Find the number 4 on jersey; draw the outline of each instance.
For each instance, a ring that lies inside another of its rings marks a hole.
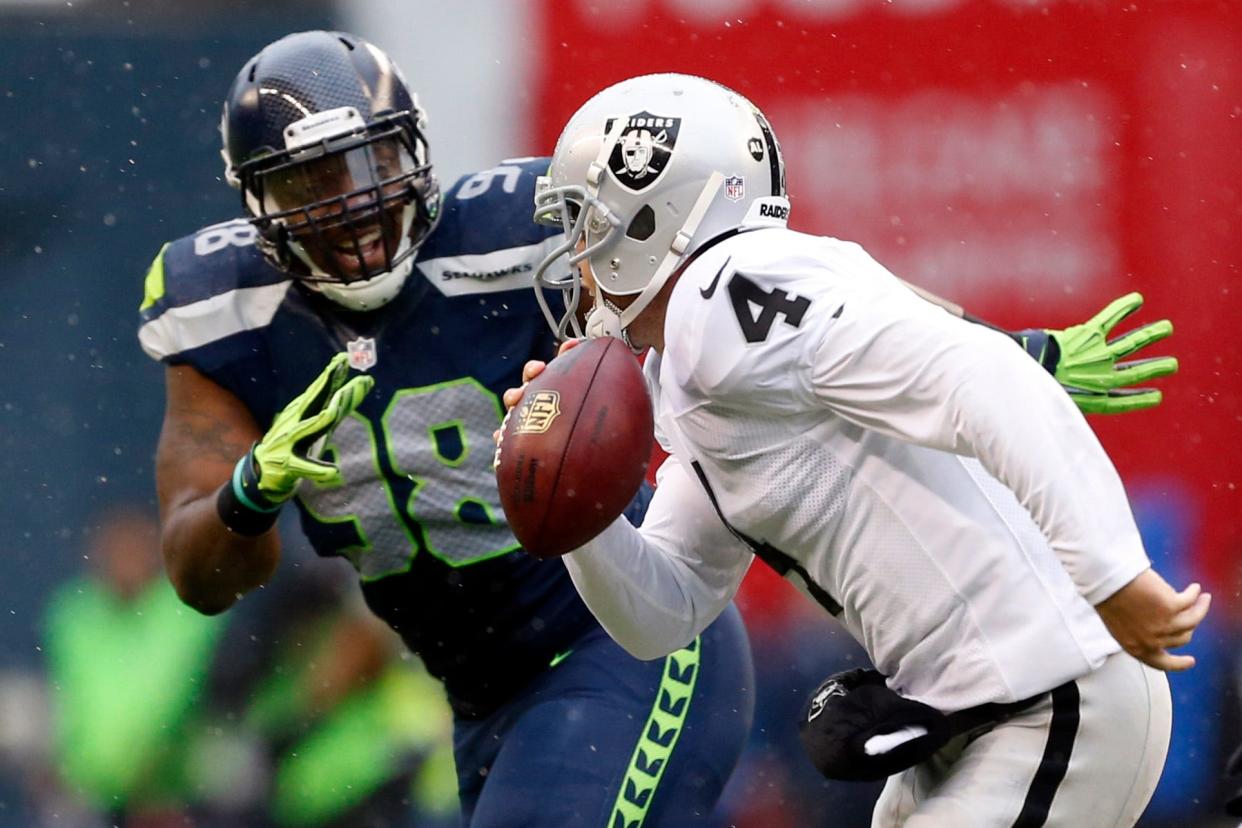
[[[780,289],[765,290],[741,273],[734,273],[728,284],[728,292],[743,334],[748,343],[757,343],[766,340],[778,316],[783,316],[785,323],[795,328],[799,327],[811,303],[810,298],[793,296]],[[751,305],[758,307],[758,315],[753,315]]]

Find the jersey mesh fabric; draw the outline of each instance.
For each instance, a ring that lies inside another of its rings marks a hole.
[[[776,229],[741,234],[708,251],[686,270],[671,297],[665,347],[654,393],[660,426],[686,461],[700,462],[726,520],[736,529],[793,557],[843,606],[842,619],[892,685],[911,697],[948,712],[991,701],[1017,701],[1089,672],[1117,647],[1029,516],[1019,517],[1017,500],[974,459],[904,441],[852,422],[806,392],[812,367],[806,359],[840,340],[840,308],[850,317],[862,303],[885,308],[876,325],[899,324],[905,316],[926,313],[927,306],[854,245]],[[906,415],[914,404],[905,394],[912,382],[902,363],[862,338],[862,349],[834,352],[850,392],[862,397],[881,421],[890,410]],[[798,297],[810,303],[795,325],[777,314],[761,342],[741,335],[756,324],[754,300],[730,301],[730,272],[745,276],[750,296],[777,296],[786,308]],[[698,289],[724,267],[721,288],[712,295]],[[947,415],[927,409],[928,423]],[[930,386],[916,391],[934,399]],[[855,326],[850,335],[869,336]]]

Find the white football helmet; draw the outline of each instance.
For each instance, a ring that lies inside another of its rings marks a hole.
[[[625,338],[625,329],[644,310],[674,272],[709,241],[753,226],[784,226],[789,212],[780,147],[764,115],[743,96],[715,82],[689,75],[661,74],[631,78],[597,93],[573,115],[558,140],[548,172],[535,186],[535,221],[563,228],[565,239],[536,269],[536,294],[546,317],[559,336],[584,335],[575,313],[582,290],[577,264],[588,259],[598,289],[585,331],[587,336],[611,335]],[[566,313],[558,320],[544,297],[543,287],[560,288],[565,295]],[[549,269],[562,257],[568,255],[569,275],[552,276]],[[638,296],[622,311],[609,297],[634,295]]]

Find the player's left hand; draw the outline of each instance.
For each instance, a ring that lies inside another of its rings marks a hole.
[[[1044,365],[1071,395],[1077,405],[1086,413],[1122,413],[1153,407],[1161,402],[1162,394],[1159,389],[1131,387],[1151,380],[1173,374],[1178,370],[1178,359],[1169,356],[1120,361],[1153,343],[1166,338],[1173,332],[1173,324],[1166,319],[1153,322],[1109,340],[1108,335],[1117,324],[1142,306],[1143,298],[1138,292],[1132,292],[1114,301],[1086,322],[1061,330],[1024,331],[1019,333],[1029,353]]]
[[[340,471],[336,465],[315,456],[315,445],[327,437],[361,402],[374,385],[374,377],[363,375],[349,379],[348,354],[337,353],[311,385],[277,414],[270,428],[250,453],[256,492],[267,504],[281,504],[292,497],[302,479],[309,479],[320,484],[341,484]]]
[[[1155,570],[1147,569],[1095,608],[1108,630],[1126,652],[1152,667],[1166,671],[1182,671],[1195,666],[1194,656],[1170,654],[1167,650],[1190,643],[1195,628],[1205,619],[1212,598],[1196,582],[1178,593]]]

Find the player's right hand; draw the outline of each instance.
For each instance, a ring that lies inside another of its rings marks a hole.
[[[362,375],[347,381],[349,369],[347,353],[338,353],[316,379],[278,414],[267,432],[242,461],[242,466],[250,466],[248,475],[243,467],[243,475],[251,485],[244,487],[253,499],[256,488],[259,497],[267,503],[256,503],[263,511],[290,499],[302,478],[322,484],[340,484],[340,472],[336,466],[315,455],[322,442],[361,402],[374,385],[374,377]]]
[[[1170,654],[1168,650],[1189,643],[1195,629],[1207,614],[1211,599],[1210,594],[1202,592],[1200,585],[1195,583],[1178,593],[1153,569],[1148,569],[1095,607],[1108,630],[1127,653],[1152,667],[1166,671],[1182,671],[1195,666],[1194,656]]]
[[[547,366],[546,362],[539,360],[528,360],[523,367],[522,376],[522,386],[508,389],[503,393],[502,398],[506,411],[511,410],[517,406],[521,399],[526,385],[541,373]],[[557,355],[562,355],[585,340],[572,338],[561,343]],[[498,443],[501,429],[496,429],[493,434],[494,441]]]

